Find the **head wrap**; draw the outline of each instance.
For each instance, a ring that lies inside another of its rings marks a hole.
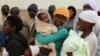
[[[31,45],[29,46],[31,51],[32,55],[33,56],[37,55],[39,52],[39,47],[35,45],[33,45],[35,46]]]
[[[85,10],[87,11],[84,11],[79,14],[79,18],[83,20],[84,21],[91,23],[94,23],[98,29],[99,26],[100,28],[100,19],[96,11],[89,10]]]
[[[93,0],[85,0],[83,6],[87,4],[89,4],[94,11],[98,11],[98,7],[96,2]]]
[[[39,13],[38,13],[37,17],[40,19],[42,18],[40,17],[44,14],[47,14],[43,12]]]
[[[36,4],[32,4],[28,7],[28,11],[33,11],[37,13],[38,11],[38,6]]]
[[[64,7],[60,7],[55,10],[54,15],[59,14],[65,16],[68,20],[70,16],[69,14],[69,10]]]
[[[48,11],[54,11],[56,9],[55,5],[50,5],[48,9]]]

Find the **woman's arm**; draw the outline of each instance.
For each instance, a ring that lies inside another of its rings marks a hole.
[[[57,33],[49,35],[50,36],[44,36],[38,33],[36,37],[37,37],[37,39],[41,44],[45,44],[56,41],[57,40],[65,38],[68,36],[68,32],[65,28],[61,28]]]

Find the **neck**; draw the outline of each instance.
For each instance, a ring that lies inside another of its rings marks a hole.
[[[83,31],[82,38],[86,39],[85,38],[92,32],[92,29],[90,30]]]

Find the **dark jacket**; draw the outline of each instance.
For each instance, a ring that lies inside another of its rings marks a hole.
[[[14,34],[11,36],[10,36],[8,41],[6,45],[6,49],[9,54],[9,56],[19,56],[23,55],[24,52],[27,47],[28,47],[27,42],[27,41],[24,36],[20,33],[16,33]]]

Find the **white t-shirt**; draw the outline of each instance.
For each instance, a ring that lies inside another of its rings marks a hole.
[[[94,32],[92,32],[85,38],[88,42],[90,47],[90,56],[95,56],[97,50],[98,44],[97,38]]]

